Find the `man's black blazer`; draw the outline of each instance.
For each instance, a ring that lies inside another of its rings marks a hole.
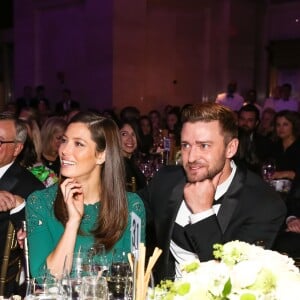
[[[33,174],[26,169],[22,167],[15,161],[4,174],[0,180],[0,191],[7,191],[20,196],[26,199],[33,191],[45,188],[42,182],[37,179]],[[9,219],[12,221],[16,228],[20,227],[21,221],[25,219],[25,209],[22,209],[21,211],[15,214],[10,215],[10,212],[0,212],[0,253],[1,265],[2,263],[2,259],[6,237]]]
[[[236,173],[230,186],[224,196],[218,215],[211,216],[194,224],[187,225],[184,229],[186,237],[192,249],[198,256],[201,261],[206,261],[213,258],[213,245],[216,243],[224,243],[234,240],[239,240],[251,243],[255,243],[262,240],[266,248],[270,248],[273,243],[284,220],[286,212],[286,207],[283,201],[272,188],[267,185],[261,178],[252,172],[242,167],[238,167]],[[156,238],[151,235],[152,241],[147,240],[149,247],[153,246],[157,246],[164,251],[158,262],[154,273],[156,281],[168,277],[175,276],[174,259],[169,249],[174,223],[180,206],[183,199],[183,188],[186,183],[186,179],[184,171],[181,166],[170,166],[162,168],[150,182],[149,186],[139,192],[139,194],[144,201],[147,212],[147,223],[150,229],[154,227]]]

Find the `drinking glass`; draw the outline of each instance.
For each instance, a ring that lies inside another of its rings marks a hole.
[[[128,295],[132,294],[132,273],[127,258],[126,253],[121,251],[115,250],[113,254],[112,263],[110,269],[110,273],[107,279],[108,287],[110,295],[115,299],[125,299],[123,298],[130,299]]]
[[[90,265],[90,271],[91,275],[95,275],[106,276],[108,272],[110,264],[108,258],[106,254],[105,246],[102,244],[98,244],[89,249],[88,254]]]
[[[28,300],[35,299],[35,279],[30,279],[28,283],[27,281],[26,292],[26,294],[24,300]]]
[[[147,159],[139,164],[139,167],[141,171],[144,175],[148,183],[150,181],[153,176],[154,169],[153,168],[153,161],[149,159]]]
[[[80,250],[79,252],[72,253],[66,256],[63,269],[63,274],[61,280],[61,284],[62,288],[68,299],[80,299],[80,295],[82,280],[83,275],[89,273],[90,265],[87,257],[86,252]],[[69,269],[70,259],[72,262],[71,272]]]
[[[262,175],[264,180],[269,183],[272,179],[272,177],[275,172],[276,168],[275,163],[271,160],[265,161],[262,167]]]
[[[65,294],[62,288],[60,281],[54,278],[50,278],[42,277],[43,278],[38,278],[30,280],[29,286],[26,292],[26,296],[25,299],[28,300],[32,299],[37,300],[48,299],[46,300],[64,299],[66,295]]]
[[[62,278],[61,283],[62,288],[64,292],[64,295],[66,295],[67,299],[78,300],[80,299],[81,288],[82,284],[82,278],[70,278],[67,274],[66,276]]]
[[[81,249],[79,249],[81,250],[70,255],[70,257],[72,260],[72,267],[71,272],[69,272],[71,278],[80,278],[87,275],[92,275],[92,269],[91,271],[92,265],[91,257],[89,254],[89,250]]]
[[[107,300],[108,298],[108,289],[106,280],[104,277],[94,276],[86,276],[82,278],[82,280],[81,299],[84,300]]]

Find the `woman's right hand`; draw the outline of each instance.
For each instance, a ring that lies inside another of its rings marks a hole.
[[[69,218],[68,223],[72,222],[80,224],[80,222],[83,216],[84,210],[84,205],[83,192],[81,184],[76,181],[76,180],[72,178],[68,178],[63,181],[63,182],[60,187],[62,192],[67,209]]]

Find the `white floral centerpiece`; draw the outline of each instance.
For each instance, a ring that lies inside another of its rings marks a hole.
[[[249,300],[293,300],[300,299],[300,274],[292,259],[275,251],[265,250],[261,247],[238,241],[233,241],[222,245],[218,244],[214,245],[214,255],[217,260],[205,262],[201,262],[197,260],[182,265],[182,277],[174,282],[168,280],[162,282],[159,286],[155,287],[154,299],[169,300],[179,300],[183,299],[188,300]]]

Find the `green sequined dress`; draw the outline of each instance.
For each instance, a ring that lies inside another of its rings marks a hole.
[[[46,258],[54,249],[58,243],[64,231],[64,226],[54,217],[53,203],[57,194],[58,185],[56,184],[46,189],[35,192],[28,197],[26,205],[26,215],[29,251],[30,271],[32,277],[40,277],[44,275],[46,262]],[[145,242],[145,211],[143,203],[139,196],[134,193],[127,193],[128,207],[129,214],[127,226],[122,236],[110,251],[107,256],[111,256],[114,249],[128,253],[131,249],[131,234],[130,230],[131,218],[131,212],[133,212],[141,218],[141,241]],[[85,233],[89,233],[93,228],[96,222],[98,214],[100,202],[93,204],[84,206],[84,216],[81,223],[81,230]],[[74,252],[77,252],[79,249],[92,247],[94,240],[91,234],[86,234],[77,236]]]

